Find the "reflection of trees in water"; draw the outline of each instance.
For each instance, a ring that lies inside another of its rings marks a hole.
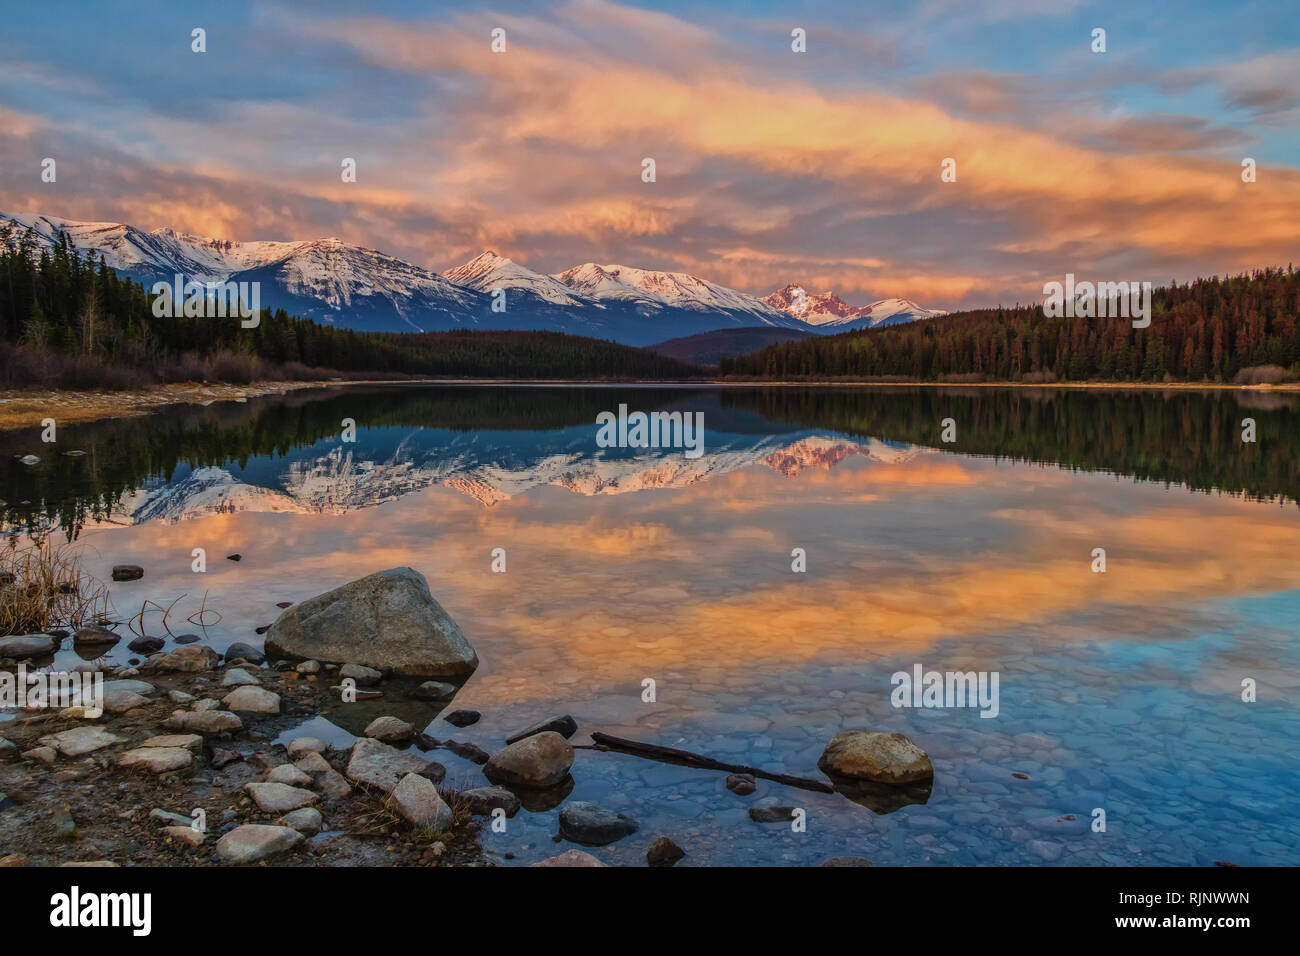
[[[921,388],[843,389],[835,388],[758,388],[724,392],[721,401],[754,411],[773,420],[998,459],[1054,464],[1069,468],[1112,473],[1204,491],[1223,491],[1252,499],[1300,501],[1300,398],[1283,394],[1185,390]],[[957,441],[951,445],[941,442],[942,419],[951,417],[957,424]],[[1242,419],[1249,417],[1257,422],[1257,443],[1242,442]]]
[[[106,520],[124,498],[146,485],[170,482],[177,469],[248,463],[259,456],[281,456],[339,435],[345,418],[355,419],[358,429],[382,427],[539,431],[594,424],[597,413],[625,403],[633,410],[705,409],[707,430],[754,433],[810,428],[1015,460],[1048,463],[1266,499],[1300,500],[1298,400],[1278,393],[1095,390],[916,388],[774,388],[708,389],[446,386],[355,388],[299,392],[247,402],[181,407],[144,417],[62,426],[57,445],[41,445],[33,428],[0,434],[0,520],[7,529],[57,526],[74,538],[88,520]],[[1241,418],[1257,420],[1258,444],[1241,443]],[[941,420],[949,416],[957,421],[957,443],[940,442]],[[38,465],[22,465],[14,456],[39,454]],[[77,458],[63,453],[74,449],[87,452]]]

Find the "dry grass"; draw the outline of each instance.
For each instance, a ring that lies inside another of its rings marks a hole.
[[[11,535],[0,547],[0,634],[43,633],[52,628],[73,628],[107,621],[111,605],[107,586],[81,569],[81,548],[68,542],[57,542],[51,534],[36,539]]]

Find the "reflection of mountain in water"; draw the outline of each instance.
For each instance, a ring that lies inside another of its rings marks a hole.
[[[548,432],[471,434],[441,430],[405,432],[389,452],[391,428],[358,434],[356,445],[333,441],[294,453],[278,472],[267,471],[265,462],[193,469],[167,483],[143,489],[122,502],[114,517],[138,523],[238,512],[338,513],[373,506],[431,486],[449,487],[489,506],[543,485],[557,486],[583,496],[620,494],[647,490],[680,488],[759,464],[792,478],[809,469],[828,469],[851,457],[899,464],[927,450],[872,440],[852,441],[812,434],[791,441],[789,436],[705,435],[709,450],[698,459],[687,459],[680,450],[621,450],[596,448],[591,427]]]

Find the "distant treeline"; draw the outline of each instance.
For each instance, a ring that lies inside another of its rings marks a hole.
[[[1300,377],[1300,276],[1289,267],[1220,279],[1212,278],[1153,290],[1150,327],[1135,330],[1131,318],[1046,317],[1040,305],[978,310],[874,330],[862,330],[777,345],[721,362],[722,375],[771,379],[902,379],[920,381],[1003,381],[1045,383],[1060,381],[1233,382],[1254,383]]]
[[[350,378],[435,376],[612,379],[662,379],[699,377],[700,369],[664,356],[611,342],[553,332],[472,330],[419,334],[359,333],[289,316],[284,310],[262,310],[258,326],[244,329],[237,317],[158,317],[153,314],[151,293],[142,285],[119,275],[90,253],[81,254],[63,234],[52,249],[41,249],[32,230],[17,234],[11,221],[0,225],[0,387],[128,387],[170,381],[222,381],[244,383],[257,379],[313,380],[340,374]]]

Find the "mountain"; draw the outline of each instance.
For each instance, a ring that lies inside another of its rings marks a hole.
[[[826,333],[938,315],[905,300],[886,300],[852,310],[831,293],[809,298],[815,305],[803,316],[793,308],[792,285],[764,300],[685,273],[586,263],[551,276],[538,273],[489,251],[441,275],[387,254],[332,238],[297,241],[233,241],[186,234],[165,227],[148,232],[124,223],[75,221],[37,214],[0,215],[0,222],[12,220],[21,236],[30,226],[40,247],[51,248],[63,231],[80,251],[102,255],[108,267],[148,287],[159,281],[172,283],[176,274],[200,282],[258,282],[259,305],[328,324],[365,331],[532,330],[556,331],[643,346],[704,332],[760,326]]]
[[[730,358],[751,353],[768,346],[815,336],[816,331],[764,326],[747,326],[734,329],[721,329],[673,339],[645,347],[650,350],[662,355],[706,367],[717,367],[723,357]]]
[[[783,314],[795,318],[823,332],[840,332],[854,329],[879,327],[946,315],[946,311],[925,309],[909,299],[899,298],[882,299],[862,307],[851,307],[832,291],[812,295],[796,284],[790,284],[761,300]]]

